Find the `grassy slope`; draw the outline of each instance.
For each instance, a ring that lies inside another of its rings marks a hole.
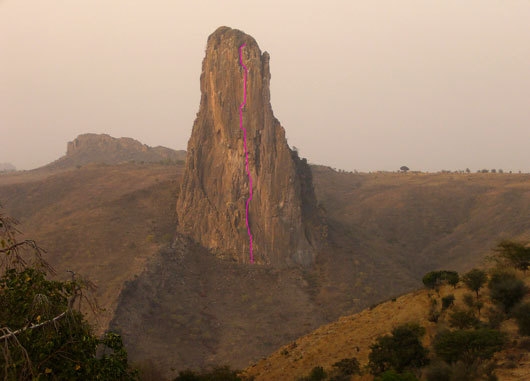
[[[354,315],[342,317],[337,321],[322,327],[282,347],[268,357],[248,368],[245,373],[250,376],[254,376],[256,381],[263,380],[293,380],[308,375],[313,367],[320,366],[329,371],[334,363],[345,358],[357,357],[362,367],[368,363],[369,348],[377,337],[387,334],[398,325],[411,322],[417,322],[427,330],[423,345],[429,346],[439,327],[434,323],[427,321],[431,296],[436,296],[440,304],[440,300],[433,291],[422,289],[383,303]],[[530,353],[511,344],[507,349],[495,356],[501,366],[496,372],[500,380],[528,380],[530,376]],[[454,294],[456,298],[455,307],[465,308],[463,301],[463,294],[470,292],[460,283],[456,290],[447,285],[440,290],[440,296]],[[514,322],[510,320],[501,325],[501,330],[508,333],[511,343],[520,339]],[[369,374],[362,376],[355,376],[354,380],[373,380]],[[507,364],[512,362],[515,357],[517,368],[511,369]],[[526,282],[530,285],[530,276],[526,276]],[[489,303],[485,303],[483,311],[487,310]],[[440,320],[448,316],[446,311]],[[482,293],[488,294],[483,288]],[[482,300],[488,299],[483,295]]]

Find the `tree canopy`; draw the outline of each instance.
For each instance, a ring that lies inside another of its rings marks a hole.
[[[96,337],[81,311],[75,308],[83,298],[89,283],[72,276],[72,280],[68,281],[51,280],[47,277],[54,271],[41,256],[43,252],[34,241],[17,241],[16,221],[0,214],[0,348],[0,377],[9,380],[13,379],[100,380],[136,380],[136,373],[129,370],[127,356],[120,336],[109,331],[101,338]]]
[[[479,297],[479,290],[486,284],[487,280],[487,274],[483,270],[477,269],[473,269],[465,274],[462,279],[467,288],[476,293],[477,300]]]
[[[437,355],[445,361],[449,363],[453,363],[460,360],[466,363],[472,363],[477,359],[490,359],[494,353],[501,350],[505,342],[505,335],[497,330],[485,329],[480,329],[476,330],[467,330],[445,331],[438,334],[435,339],[434,344],[434,348]]]
[[[427,353],[427,349],[423,347],[420,339],[425,333],[425,329],[416,323],[411,323],[398,326],[392,330],[391,335],[387,335],[377,338],[376,342],[370,347],[369,362],[368,366],[372,374],[377,375],[389,370],[394,370],[399,373],[409,369],[420,368],[428,363]]]
[[[530,266],[530,247],[524,242],[511,241],[509,240],[505,240],[500,242],[494,250],[496,254],[494,258],[498,261],[513,267],[518,270],[527,271]]]

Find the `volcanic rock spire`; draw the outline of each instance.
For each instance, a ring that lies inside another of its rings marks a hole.
[[[243,262],[249,262],[249,243],[245,219],[245,202],[249,194],[249,180],[245,168],[245,156],[243,132],[239,127],[239,107],[244,97],[244,68],[240,65],[239,46],[246,44],[241,57],[248,71],[246,104],[243,110],[243,118],[246,130],[249,167],[253,185],[252,201],[249,205],[249,220],[253,238],[253,250],[255,261],[259,264],[271,264],[280,267],[297,264],[307,266],[315,260],[319,222],[310,168],[287,144],[284,130],[273,114],[270,102],[270,88],[269,54],[261,52],[255,40],[241,31],[221,26],[208,39],[200,80],[201,94],[200,106],[188,145],[186,167],[177,203],[178,231],[189,236],[219,256]]]

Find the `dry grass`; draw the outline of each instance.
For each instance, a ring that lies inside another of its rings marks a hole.
[[[194,263],[194,274],[184,272],[172,290],[156,291],[166,286],[156,282],[168,268],[162,264],[145,271],[160,249],[172,240],[176,225],[174,209],[182,167],[151,164],[91,165],[60,172],[32,171],[0,176],[0,199],[9,214],[21,220],[23,232],[49,250],[49,259],[61,275],[72,269],[92,279],[99,287],[97,297],[106,311],[100,319],[100,329],[104,329],[114,314],[119,295],[126,282],[139,278],[139,284],[153,285],[154,290],[130,291],[131,301],[138,301],[134,314],[121,315],[121,319],[134,318],[128,337],[142,336],[137,346],[151,352],[167,365],[172,358],[187,359],[189,353],[194,363],[223,362],[244,366],[297,336],[308,332],[321,323],[335,320],[340,316],[357,312],[375,303],[417,288],[424,273],[437,268],[466,270],[481,262],[500,238],[530,238],[530,176],[502,174],[354,174],[338,173],[323,167],[313,167],[315,186],[319,203],[327,211],[329,239],[312,269],[298,272],[280,271],[274,276],[264,273],[251,280],[240,281],[247,272],[233,269],[233,265],[208,260],[203,256]],[[375,336],[392,328],[389,320],[377,330],[367,329],[370,319],[386,315],[384,304],[370,311],[361,313],[356,319],[368,319],[355,335],[336,338],[322,328],[319,338],[322,342],[321,353],[306,351],[301,343],[289,352],[287,368],[303,363],[309,366],[324,353],[326,340],[333,338],[344,352],[341,358],[356,355],[360,358]],[[416,318],[400,298],[389,306],[403,306],[393,319]],[[149,312],[162,311],[160,324],[148,325]],[[334,324],[354,324],[349,317]],[[167,326],[176,327],[173,335],[167,335]],[[314,364],[330,366],[330,362]]]
[[[295,380],[308,374],[316,366],[322,366],[327,371],[331,370],[334,363],[345,358],[357,357],[362,367],[367,366],[370,347],[378,337],[387,334],[398,325],[415,321],[427,329],[423,345],[429,346],[440,327],[446,325],[447,312],[443,312],[438,325],[429,321],[428,316],[432,298],[436,298],[439,306],[442,295],[454,294],[456,298],[455,307],[464,308],[463,295],[470,292],[460,284],[456,290],[449,286],[443,286],[439,294],[431,290],[420,290],[383,303],[375,307],[350,316],[342,317],[337,321],[321,327],[309,334],[300,338],[293,342],[282,347],[268,357],[246,369],[245,375],[254,376],[256,380]],[[528,380],[530,373],[530,352],[519,344],[523,339],[518,335],[516,325],[512,319],[502,324],[501,330],[509,334],[509,342],[518,344],[509,344],[507,349],[495,356],[500,366],[496,372],[500,380]],[[368,375],[356,376],[352,380],[372,380],[372,376]],[[492,306],[483,294],[482,299],[486,301],[483,311]],[[530,285],[530,276],[526,276],[526,282]],[[487,290],[482,290],[484,295]],[[509,368],[513,364],[515,368]]]
[[[171,240],[175,227],[175,217],[174,208],[178,181],[183,167],[151,164],[139,165],[126,164],[115,166],[91,165],[76,169],[58,172],[40,171],[31,171],[0,177],[0,199],[8,214],[19,219],[25,236],[34,239],[44,248],[48,250],[47,259],[57,271],[58,277],[69,277],[65,270],[72,270],[89,278],[98,286],[96,297],[105,310],[98,318],[98,331],[104,331],[113,315],[119,294],[125,281],[132,279],[144,269],[146,261]]]

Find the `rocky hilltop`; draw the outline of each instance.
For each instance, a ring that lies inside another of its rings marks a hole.
[[[60,169],[92,163],[117,164],[134,161],[139,162],[173,162],[185,160],[186,155],[186,151],[177,151],[164,147],[151,147],[131,138],[115,138],[105,134],[95,134],[89,133],[80,135],[72,141],[67,143],[67,154],[47,166],[53,169]]]
[[[253,198],[249,206],[249,218],[253,241],[253,252],[257,263],[279,266],[302,265],[307,266],[315,261],[319,223],[310,167],[287,144],[283,127],[273,114],[270,102],[270,84],[269,54],[261,51],[254,38],[240,31],[226,27],[221,27],[209,36],[200,80],[201,96],[200,106],[188,144],[188,156],[180,193],[177,203],[178,231],[189,236],[221,257],[227,257],[242,263],[249,261],[249,241],[246,227],[245,204],[249,194],[249,181],[245,168],[245,154],[243,133],[239,125],[239,108],[244,98],[244,67],[240,64],[239,49],[245,43],[241,51],[243,64],[248,68],[247,101],[243,111],[243,124],[247,131],[247,143],[250,174],[252,179]]]

